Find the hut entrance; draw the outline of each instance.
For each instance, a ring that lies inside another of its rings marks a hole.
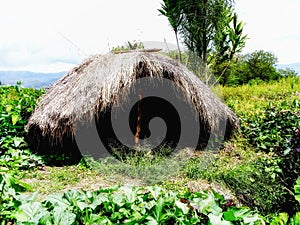
[[[163,150],[167,154],[171,153],[174,149],[178,147],[182,148],[187,147],[198,148],[206,145],[208,138],[207,130],[199,115],[194,112],[190,102],[186,101],[185,96],[181,96],[180,92],[160,83],[150,85],[151,93],[168,93],[168,95],[161,94],[165,98],[146,92],[147,87],[139,88],[137,92],[133,90],[126,94],[126,101],[114,111],[111,107],[99,113],[96,126],[101,141],[107,150],[113,155],[115,151],[125,153],[130,153],[134,151],[138,148],[150,148],[153,153],[158,152],[161,154]]]
[[[116,150],[122,149],[121,150],[126,153],[134,151],[138,147],[143,147],[150,148],[154,152],[160,151],[162,147],[167,147],[171,149],[175,148],[178,144],[181,136],[181,121],[179,115],[174,107],[170,103],[163,99],[156,97],[147,97],[133,105],[129,113],[128,123],[130,132],[125,134],[125,131],[121,137],[116,134],[115,127],[114,129],[112,120],[118,120],[121,112],[119,112],[115,115],[113,115],[111,109],[101,113],[97,122],[97,128],[100,139],[106,148],[112,153]]]
[[[163,99],[156,97],[147,97],[135,104],[131,110],[129,120],[130,129],[133,134],[135,134],[135,144],[137,145],[141,144],[139,140],[145,140],[151,138],[151,142],[149,144],[153,146],[166,145],[172,147],[176,147],[179,141],[181,133],[181,124],[179,115],[175,108],[167,101]],[[159,122],[163,122],[162,123],[164,130],[159,130]],[[158,119],[163,121],[154,121]]]

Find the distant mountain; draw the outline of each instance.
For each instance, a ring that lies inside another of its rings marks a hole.
[[[21,81],[23,87],[32,87],[38,89],[44,87],[46,87],[53,83],[65,74],[67,72],[49,73],[39,73],[27,71],[0,71],[0,81],[2,85],[16,85],[18,81]]]
[[[299,76],[300,74],[300,62],[296,62],[298,63],[284,64],[279,64],[278,63],[277,68],[283,69],[288,68],[290,68],[294,70],[298,73]]]
[[[32,87],[38,89],[44,87],[48,87],[48,86],[56,81],[64,75],[67,73],[65,71],[54,73],[39,73],[27,71],[0,71],[0,81],[2,85],[16,85],[18,81],[21,81],[23,87]],[[298,63],[286,64],[278,64],[276,67],[279,69],[291,68],[291,69],[295,70],[298,74],[300,77],[300,62],[296,62]],[[162,48],[164,47],[162,43],[158,42],[146,42],[147,47],[156,48]],[[170,44],[169,48],[173,50],[176,46]]]

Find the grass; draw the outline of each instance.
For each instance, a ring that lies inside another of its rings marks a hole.
[[[218,154],[212,154],[208,152],[201,152],[171,158],[162,156],[165,154],[154,155],[149,152],[149,148],[145,147],[133,154],[121,157],[119,161],[114,158],[108,158],[99,162],[86,158],[86,162],[71,166],[57,167],[44,166],[39,169],[23,170],[18,170],[17,176],[32,186],[34,191],[38,191],[42,196],[57,192],[61,193],[71,189],[97,190],[101,187],[108,187],[118,185],[132,185],[137,186],[158,185],[168,190],[184,193],[188,190],[194,192],[209,189],[213,189],[233,199],[240,204],[248,205],[253,209],[257,209],[264,215],[281,211],[280,201],[285,201],[286,193],[293,192],[292,188],[282,186],[282,178],[279,166],[280,158],[272,153],[263,152],[252,146],[242,129],[231,138],[231,140],[226,142]],[[283,79],[277,82],[267,83],[256,85],[246,85],[235,87],[219,87],[226,103],[241,118],[242,126],[247,126],[246,121],[264,117],[264,113],[270,104],[275,106],[282,105],[282,109],[298,112],[299,108],[290,108],[295,102],[300,101],[300,77]],[[162,153],[170,150],[168,149],[161,149]],[[9,97],[14,100],[13,95]]]
[[[269,83],[265,83],[253,85],[246,84],[241,86],[235,87],[219,87],[225,101],[228,106],[232,108],[235,113],[240,117],[251,117],[260,116],[263,112],[265,107],[266,107],[271,103],[275,105],[284,102],[292,102],[296,100],[300,101],[300,77],[295,77],[293,78],[288,78],[273,82]]]
[[[134,185],[138,186],[153,185],[158,185],[166,189],[178,192],[206,190],[208,189],[221,190],[221,192],[234,198],[234,196],[222,178],[223,176],[240,167],[241,163],[248,164],[261,156],[263,154],[258,154],[252,149],[243,147],[243,139],[236,138],[225,145],[223,150],[216,155],[206,152],[194,154],[188,161],[181,161],[185,163],[180,167],[176,167],[176,174],[173,167],[178,162],[178,158],[168,159],[164,162],[163,158],[150,155],[139,154],[128,158],[118,163],[114,159],[109,159],[99,162],[87,159],[86,163],[72,166],[56,167],[44,167],[40,170],[23,171],[18,173],[19,178],[28,183],[42,195],[58,192],[63,192],[69,189],[76,189],[95,190],[100,187],[105,187],[117,185]]]
[[[51,193],[60,192],[64,192],[65,190],[72,189],[76,186],[76,189],[95,190],[101,186],[109,186],[103,179],[96,171],[90,170],[77,165],[77,166],[51,167],[45,166],[41,169],[37,169],[29,171],[23,171],[19,172],[18,177],[27,183],[31,185],[34,190],[39,192],[42,195],[47,195]]]
[[[242,133],[238,133],[230,141],[225,144],[223,149],[216,155],[211,155],[207,153],[201,153],[194,156],[187,160],[182,161],[183,164],[178,166],[179,158],[170,159],[169,157],[165,162],[163,157],[154,157],[148,153],[147,149],[142,149],[139,154],[134,155],[130,155],[120,161],[109,159],[104,160],[100,163],[90,162],[91,169],[83,169],[77,166],[65,167],[59,168],[55,167],[46,169],[49,171],[40,171],[35,175],[29,173],[24,175],[24,179],[35,179],[36,181],[33,186],[45,193],[65,190],[67,188],[82,186],[81,182],[83,177],[88,180],[86,183],[92,182],[97,183],[101,176],[100,184],[107,185],[124,183],[128,183],[144,185],[157,184],[180,191],[183,187],[187,188],[186,183],[192,180],[214,183],[219,183],[228,189],[237,189],[230,187],[230,179],[238,173],[244,174],[244,178],[239,178],[244,181],[252,176],[252,167],[258,163],[263,159],[269,159],[270,155],[255,150],[249,143]],[[224,97],[225,102],[235,111],[240,118],[248,118],[261,116],[265,109],[270,104],[278,104],[284,102],[291,102],[299,99],[300,82],[300,78],[289,78],[278,82],[255,85],[245,85],[237,87],[220,87]],[[43,190],[43,184],[48,182],[49,186]]]

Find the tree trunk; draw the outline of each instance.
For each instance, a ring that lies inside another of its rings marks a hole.
[[[179,58],[181,64],[182,62],[182,57],[180,48],[178,39],[178,35],[177,31],[175,31],[175,34],[177,45],[178,50],[179,54]]]

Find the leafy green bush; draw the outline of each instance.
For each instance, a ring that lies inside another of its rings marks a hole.
[[[230,204],[220,195],[214,192],[202,192],[193,193],[187,192],[181,195],[155,186],[143,188],[126,186],[101,189],[92,192],[69,190],[62,194],[52,194],[48,196],[42,201],[37,201],[37,194],[25,195],[20,192],[28,188],[25,184],[19,182],[11,176],[5,173],[0,173],[0,219],[5,223],[16,224],[65,224],[63,225],[72,224],[209,224],[213,225],[248,224],[263,224],[262,218],[257,214],[244,207],[237,207]]]
[[[2,143],[6,140],[10,138],[14,139],[14,137],[24,137],[25,132],[24,127],[31,113],[34,109],[37,103],[37,99],[41,96],[41,94],[45,91],[26,88],[22,88],[19,82],[17,86],[6,86],[0,87],[0,143]],[[4,154],[7,149],[3,143],[0,147],[0,155]]]
[[[299,142],[296,136],[296,132],[300,125],[299,84],[300,79],[297,77],[291,77],[270,83],[265,83],[258,85],[245,85],[233,88],[227,87],[223,88],[226,102],[238,115],[241,119],[241,132],[245,139],[242,145],[247,146],[255,150],[257,155],[263,155],[264,159],[253,159],[251,163],[245,161],[240,164],[244,165],[244,169],[239,170],[241,174],[236,173],[240,180],[236,178],[235,189],[240,189],[247,188],[247,184],[257,194],[254,198],[255,201],[260,200],[256,203],[265,210],[263,213],[272,213],[280,211],[287,211],[291,214],[299,209],[299,205],[295,201],[291,190],[300,172],[300,155],[298,151]],[[254,171],[260,174],[260,179],[261,185],[257,184],[256,187],[248,179]],[[225,178],[230,171],[223,171]],[[246,185],[242,185],[244,180]],[[230,183],[231,179],[227,179]]]
[[[250,142],[256,150],[267,152],[273,152],[277,154],[282,154],[286,153],[292,147],[290,141],[296,129],[300,127],[300,116],[296,111],[300,111],[300,107],[299,103],[296,99],[290,106],[288,102],[283,102],[277,105],[270,104],[269,106],[265,108],[265,112],[263,116],[259,117],[249,118],[244,119],[244,123],[242,123],[242,130]]]
[[[25,133],[24,129],[24,125],[26,124],[29,117],[31,113],[36,105],[38,99],[44,91],[42,90],[38,90],[26,88],[22,88],[20,83],[15,86],[4,86],[0,87],[0,131],[0,138],[8,136],[21,136]]]
[[[300,224],[300,212],[296,212],[294,215],[290,216],[288,215],[290,214],[283,212],[285,213],[280,213],[271,219],[271,221],[270,225],[296,225]],[[299,177],[296,182],[296,183],[294,187],[295,194],[295,198],[300,204],[300,177]]]
[[[290,217],[288,214],[289,213],[281,213],[273,218],[271,221],[270,225],[296,225],[300,224],[300,212],[297,212],[295,215]]]
[[[248,83],[253,84],[258,84],[264,81],[268,81],[277,80],[284,77],[290,76],[294,76],[297,74],[287,69],[285,70],[277,70],[276,65],[277,61],[277,57],[271,52],[264,51],[262,50],[258,50],[247,54],[238,56],[235,61],[232,63],[227,72],[222,83],[230,86],[234,86]]]
[[[294,197],[284,183],[282,179],[282,171],[279,165],[280,159],[268,158],[263,157],[254,161],[249,165],[244,164],[223,175],[222,179],[226,184],[237,196],[242,202],[253,209],[257,208],[262,214],[266,215],[272,213],[277,213],[284,210],[287,210],[291,213],[297,211],[296,204]]]
[[[11,212],[17,210],[21,203],[22,202],[18,201],[18,197],[20,193],[31,189],[30,186],[16,179],[11,175],[6,172],[8,171],[0,168],[0,218],[1,224],[10,224],[7,222],[10,222],[14,220],[14,219]]]
[[[285,101],[275,106],[272,104],[266,107],[264,115],[260,117],[252,117],[244,120],[242,124],[242,130],[249,142],[256,150],[271,153],[273,160],[280,168],[281,172],[277,178],[277,183],[284,188],[282,193],[277,197],[280,201],[277,205],[283,208],[288,208],[291,213],[297,210],[296,203],[292,195],[288,191],[284,191],[284,189],[289,190],[294,184],[296,180],[300,175],[300,156],[298,147],[299,143],[299,139],[300,117],[299,113],[300,109],[299,102],[295,99],[292,103],[288,103]]]
[[[19,82],[16,86],[4,86],[0,87],[0,157],[0,166],[10,168],[19,168],[26,169],[34,167],[42,164],[41,158],[30,153],[28,146],[24,138],[26,131],[23,129],[31,113],[36,105],[38,99],[44,91],[42,90],[38,90],[23,88]]]
[[[257,209],[261,214],[266,215],[279,212],[283,210],[281,203],[287,202],[287,198],[286,196],[289,192],[283,187],[281,182],[277,182],[282,178],[280,176],[282,172],[279,166],[279,161],[271,157],[266,158],[266,154],[257,158],[250,160],[246,160],[235,163],[233,158],[227,157],[226,159],[222,158],[218,159],[207,166],[203,168],[203,162],[198,158],[193,159],[185,168],[186,176],[195,179],[204,179],[210,182],[216,182],[221,183],[227,187],[239,200],[242,203],[253,209]],[[294,197],[287,195],[291,198]]]

